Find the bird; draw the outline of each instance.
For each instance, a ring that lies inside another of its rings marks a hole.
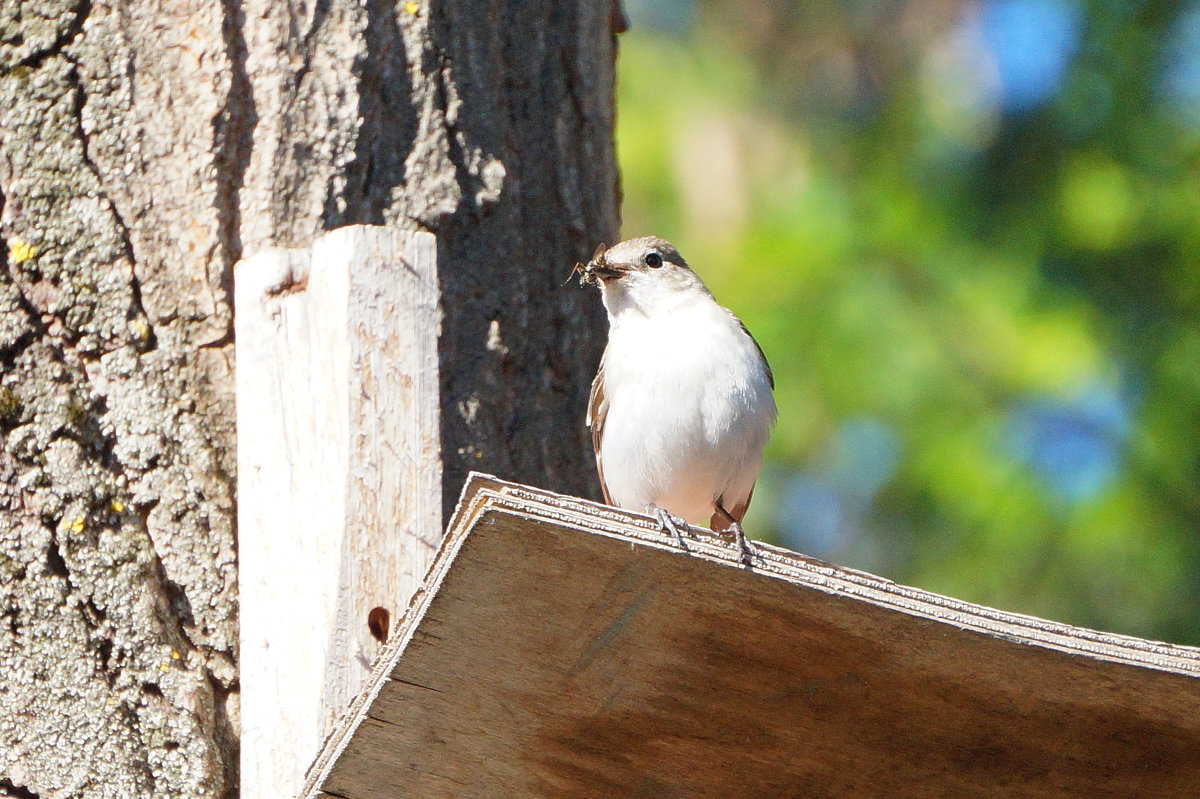
[[[605,502],[622,508],[649,513],[687,549],[675,520],[709,526],[713,532],[734,535],[743,563],[750,563],[756,553],[740,527],[762,465],[764,449],[777,416],[773,373],[759,344],[738,317],[719,303],[672,243],[652,235],[626,240],[607,248],[602,244],[587,265],[575,264],[582,284],[598,285],[609,322],[608,342],[591,388],[586,421],[590,431]]]

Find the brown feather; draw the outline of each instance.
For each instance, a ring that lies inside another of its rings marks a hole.
[[[597,469],[605,502],[611,505],[613,503],[606,484],[601,457],[601,444],[604,426],[608,410],[608,403],[604,394],[604,359],[602,358],[600,365],[591,387],[586,422],[591,431]]]
[[[710,520],[710,529],[715,532],[721,532],[727,530],[733,523],[740,523],[748,508],[753,495],[753,485],[744,502],[734,506],[731,510],[725,510],[723,497],[719,498],[715,505],[715,511]]]

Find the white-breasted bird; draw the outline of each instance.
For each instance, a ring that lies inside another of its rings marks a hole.
[[[760,347],[734,313],[721,306],[671,243],[651,236],[627,240],[605,250],[603,244],[582,271],[581,281],[599,285],[610,324],[609,341],[592,387],[587,418],[606,501],[621,507],[651,513],[684,544],[671,515],[735,534],[745,561],[753,552],[739,525],[749,505],[776,412],[773,375]]]

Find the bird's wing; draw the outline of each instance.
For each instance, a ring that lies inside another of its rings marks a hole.
[[[773,372],[761,347],[740,318],[730,312],[730,313],[737,322],[741,329],[752,342],[757,350],[762,365],[766,372],[768,380],[772,390],[776,389]]]
[[[604,426],[608,410],[608,403],[604,393],[604,358],[602,358],[598,371],[592,383],[586,419],[586,423],[591,431],[597,469],[605,502],[609,505],[613,504],[606,484],[601,456],[601,443]]]

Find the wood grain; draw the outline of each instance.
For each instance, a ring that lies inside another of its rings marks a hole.
[[[435,245],[432,235],[360,226],[336,230],[318,239],[311,250],[270,250],[237,266],[238,439],[242,718],[242,793],[246,796],[295,796],[302,787],[305,769],[331,727],[363,686],[382,645],[370,634],[368,615],[376,607],[399,619],[432,559],[441,529],[441,482],[438,425],[439,393],[436,335],[439,319]]]
[[[345,799],[496,796],[1113,797],[1195,796],[1200,769],[1200,650],[1091,631],[959,602],[766,546],[754,569],[738,567],[736,548],[702,534],[682,553],[645,517],[476,475],[468,485],[444,547],[366,690],[330,741],[310,776],[309,795],[320,789]]]

